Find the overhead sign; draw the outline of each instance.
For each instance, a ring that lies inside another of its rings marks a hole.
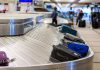
[[[34,0],[19,0],[19,2],[32,2]]]
[[[0,0],[0,3],[13,3],[17,2],[17,0]]]

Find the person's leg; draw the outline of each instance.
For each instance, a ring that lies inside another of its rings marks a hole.
[[[76,26],[78,24],[78,20],[79,20],[77,17],[76,22]]]
[[[55,23],[57,26],[57,19],[55,19]]]
[[[52,24],[54,24],[54,19],[52,19]]]

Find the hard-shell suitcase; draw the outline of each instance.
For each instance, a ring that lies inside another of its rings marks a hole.
[[[85,44],[73,42],[68,42],[67,45],[68,48],[80,54],[82,56],[80,57],[85,57],[88,53],[89,47]]]
[[[92,18],[91,16],[92,22],[92,27],[96,29],[97,28],[99,28],[99,22],[97,14],[99,13],[95,12],[93,13],[92,14]],[[100,17],[100,16],[99,15],[99,17]]]
[[[80,54],[79,54],[75,52],[70,49],[69,49],[66,47],[60,44],[55,46],[54,44],[53,49],[49,60],[52,62],[60,62],[69,61],[73,60],[78,59],[81,57]]]
[[[74,42],[85,43],[82,39],[76,36],[72,35],[68,33],[66,33],[64,37],[64,39],[66,39]]]
[[[86,21],[84,20],[80,20],[79,23],[79,25],[77,26],[82,27],[86,27]]]
[[[0,66],[8,66],[9,64],[8,59],[9,61],[9,59],[4,51],[0,51]]]
[[[62,25],[60,28],[60,32],[64,33],[68,33],[76,36],[77,35],[77,31],[66,25]]]
[[[58,24],[59,26],[63,26],[63,25],[71,27],[71,24],[63,23],[62,24]]]
[[[99,28],[99,23],[98,23],[96,18],[92,20],[92,27],[96,29],[97,28]]]

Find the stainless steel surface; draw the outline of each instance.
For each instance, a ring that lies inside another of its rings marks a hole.
[[[47,25],[49,24],[42,23],[37,26],[37,27],[26,34],[22,36],[12,37],[1,37],[0,40],[0,50],[2,50],[6,52],[9,58],[14,58],[12,57],[16,58],[15,62],[11,63],[10,64],[8,67],[1,67],[0,70],[92,70],[92,61],[94,53],[93,52],[90,47],[89,52],[87,56],[81,59],[76,60],[72,61],[63,62],[59,63],[53,63],[49,62],[50,52],[51,54],[52,49],[52,45],[60,43],[60,39],[64,36],[60,33],[59,33],[57,28]]]
[[[81,70],[79,69],[84,70],[92,70],[92,63],[93,53],[91,49],[89,51],[89,55],[84,58],[77,60],[65,62],[57,63],[49,63],[49,59],[50,53],[52,49],[52,45],[55,44],[59,43],[59,41],[62,37],[62,34],[59,33],[57,29],[51,26],[47,27],[49,26],[46,24],[43,24],[39,25],[34,31],[34,29],[23,36],[17,37],[10,37],[2,38],[4,37],[0,38],[0,41],[1,39],[0,44],[1,48],[0,49],[4,51],[9,55],[7,56],[11,58],[15,57],[16,59],[17,60],[13,63],[10,63],[9,67],[0,68],[0,70]]]
[[[20,35],[24,34],[31,30],[33,27],[33,18],[29,18],[19,19],[14,18],[16,19],[9,18],[5,18],[7,19],[0,19],[0,36],[7,36]]]

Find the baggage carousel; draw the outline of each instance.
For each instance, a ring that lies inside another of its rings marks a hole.
[[[63,37],[63,34],[59,33],[57,28],[54,27],[49,25],[46,23],[40,23],[42,24],[38,24],[38,26],[34,29],[33,29],[24,35],[20,36],[8,37],[1,37],[0,40],[0,51],[4,51],[8,54],[7,55],[11,60],[11,58],[15,58],[17,59],[13,62],[8,65],[10,66],[5,67],[1,67],[0,70],[92,70],[92,61],[94,53],[93,52],[90,47],[89,52],[87,56],[83,58],[76,60],[64,62],[58,63],[53,63],[49,61],[49,59],[51,52],[53,48],[52,49],[52,45],[56,45],[56,44],[60,43],[60,39],[64,38]],[[44,22],[49,22],[47,21],[46,21]]]
[[[32,29],[33,27],[33,18],[29,17],[25,18],[27,17],[23,17],[17,16],[18,17],[12,16],[13,17],[5,16],[4,17],[0,17],[0,36],[8,36],[21,35],[26,33]]]

